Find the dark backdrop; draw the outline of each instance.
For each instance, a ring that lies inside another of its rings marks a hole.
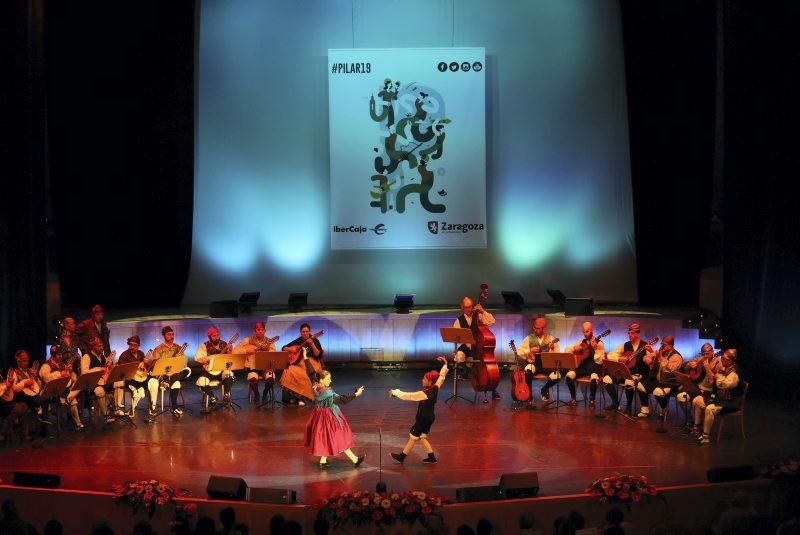
[[[106,3],[91,5],[39,0],[2,3],[3,70],[13,82],[3,89],[13,110],[5,132],[4,165],[14,195],[3,195],[0,306],[0,334],[4,356],[18,347],[44,345],[47,322],[45,311],[46,217],[50,213],[50,259],[60,275],[63,304],[83,310],[97,301],[111,308],[176,307],[180,304],[191,254],[195,9],[191,2],[120,5]],[[753,373],[765,375],[800,360],[789,342],[797,319],[797,215],[786,189],[797,167],[790,142],[795,136],[780,137],[781,127],[792,127],[790,72],[797,72],[797,43],[785,12],[787,2],[743,7],[740,2],[723,1],[723,48],[716,50],[716,6],[706,1],[657,9],[635,1],[621,0],[625,51],[640,304],[648,305],[697,305],[700,271],[706,262],[712,200],[715,146],[724,146],[724,208],[725,337],[741,346]],[[108,258],[104,245],[112,240],[128,243],[129,258]],[[724,82],[715,93],[717,57],[724,58]],[[724,103],[723,130],[715,132],[715,106]]]

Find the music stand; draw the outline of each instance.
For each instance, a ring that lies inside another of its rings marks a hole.
[[[140,365],[138,361],[115,365],[112,369],[111,369],[107,383],[112,385],[117,382],[122,381],[123,383],[123,392],[126,387],[125,382],[134,378]],[[130,414],[124,413],[124,406],[118,410],[123,410],[123,415],[117,415],[115,409],[115,421],[123,421],[131,426],[135,428],[137,427]],[[124,403],[124,392],[123,394],[123,405]]]
[[[686,405],[688,406],[684,408],[684,422],[681,428],[689,428],[689,411],[694,398],[697,396],[702,394],[702,392],[696,383],[686,374],[677,371],[672,373],[680,386],[687,395],[687,400]]]
[[[560,377],[556,384],[556,398],[541,406],[543,410],[548,410],[555,409],[558,413],[558,407],[563,406],[568,406],[568,403],[561,401],[560,396],[560,385],[563,378],[560,370],[574,370],[577,366],[577,358],[573,353],[551,352],[543,352],[540,354],[543,370],[556,371]]]
[[[278,371],[285,370],[291,361],[291,357],[288,352],[282,351],[258,351],[253,354],[253,369],[273,372]],[[268,388],[265,392],[265,396],[263,401],[256,406],[260,407],[269,405],[270,410],[274,410],[274,406],[276,402],[274,394],[274,380],[273,384],[268,386]]]
[[[443,342],[452,342],[454,345],[453,358],[454,356],[453,382],[453,394],[445,400],[445,404],[456,401],[459,398],[474,405],[474,400],[470,400],[458,394],[458,363],[455,357],[459,346],[463,344],[471,345],[475,343],[474,338],[470,329],[463,328],[441,327],[440,331]]]
[[[239,353],[229,353],[227,354],[219,354],[211,355],[211,361],[209,365],[210,371],[230,372],[235,381],[234,371],[239,370],[243,370],[246,366],[247,355]],[[224,408],[230,409],[235,413],[242,407],[232,400],[232,395],[228,392],[227,400],[223,396],[223,401],[218,403],[213,406],[214,411]]]
[[[163,357],[154,361],[153,368],[150,375],[155,378],[159,383],[160,411],[147,419],[148,423],[153,423],[156,418],[169,411],[164,409],[164,391],[172,386],[168,384],[166,389],[161,388],[162,376],[168,377],[173,374],[173,370],[182,370],[187,366],[188,360],[186,356],[182,354],[174,357]]]
[[[622,362],[607,360],[603,363],[607,373],[619,383],[625,384],[626,380],[632,381],[634,380],[627,366]],[[616,412],[623,415],[627,419],[631,421],[636,421],[636,418],[620,409],[618,404]],[[628,412],[632,412],[632,408],[629,403]],[[635,389],[633,394],[636,395]]]
[[[57,398],[63,395],[71,378],[68,376],[51,380],[51,381],[46,382],[39,395],[39,401],[43,404],[55,398]],[[60,439],[61,415],[61,405],[58,399],[56,399],[56,437]]]

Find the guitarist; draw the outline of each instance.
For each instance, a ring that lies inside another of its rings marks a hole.
[[[230,401],[230,394],[234,378],[233,372],[229,370],[221,371],[209,371],[213,354],[214,355],[231,353],[233,348],[230,343],[227,343],[221,340],[219,331],[217,327],[212,326],[207,329],[208,340],[199,346],[194,358],[196,362],[203,365],[203,370],[196,383],[200,388],[209,398],[211,405],[215,404],[217,400],[213,393],[212,386],[216,386],[215,383],[220,385],[224,401]]]
[[[602,371],[602,363],[605,357],[604,343],[599,339],[595,337],[593,324],[590,322],[585,322],[581,325],[584,338],[568,348],[568,351],[576,354],[585,352],[588,356],[581,361],[576,369],[568,371],[566,375],[566,382],[570,392],[571,398],[569,405],[573,407],[577,406],[575,381],[579,378],[589,376],[591,381],[590,388],[590,399],[589,403],[590,407],[594,408],[598,382],[599,382]]]
[[[677,392],[677,388],[670,376],[672,372],[679,371],[683,361],[682,355],[674,349],[674,336],[668,335],[663,337],[659,350],[651,355],[646,355],[643,360],[650,368],[650,373],[643,375],[638,387],[641,404],[640,410],[637,417],[649,417],[648,396],[651,392],[658,402],[660,411],[660,417],[665,421],[667,417],[667,406],[670,393]]]
[[[158,385],[156,380],[148,376],[143,371],[143,379],[135,378],[124,382],[118,381],[114,383],[115,402],[118,409],[117,415],[123,415],[122,409],[124,406],[124,389],[129,388],[132,392],[131,417],[135,414],[136,408],[140,400],[145,397],[148,384],[151,380]],[[134,362],[144,363],[145,359],[145,355],[140,349],[140,337],[134,334],[127,339],[128,349],[123,352],[120,356],[117,363],[122,364]],[[150,409],[155,413],[156,399],[152,398],[149,404]]]
[[[254,325],[253,335],[246,337],[239,342],[234,350],[236,353],[248,353],[248,359],[252,359],[251,355],[258,351],[268,351],[272,352],[276,351],[275,344],[275,339],[266,338],[266,327],[264,321],[257,321]],[[259,378],[265,380],[264,393],[264,399],[267,400],[267,396],[274,385],[275,377],[274,371],[270,370],[260,370],[249,368],[247,375],[248,384],[253,398],[253,402],[257,404],[261,401],[258,387]]]
[[[289,352],[292,358],[290,366],[284,371],[281,377],[281,383],[285,394],[288,390],[288,399],[283,400],[292,403],[296,402],[301,406],[306,405],[304,400],[313,401],[314,397],[311,385],[319,381],[318,373],[322,370],[322,362],[324,351],[319,339],[311,334],[311,327],[307,322],[300,325],[300,336],[282,347],[281,351]]]
[[[77,377],[72,370],[72,363],[65,361],[62,349],[57,344],[50,347],[50,359],[43,364],[39,370],[39,375],[43,382],[45,384],[52,380],[64,377],[72,377],[72,385]],[[84,431],[84,426],[80,419],[78,408],[77,397],[80,392],[76,390],[69,390],[65,396],[60,396],[58,401],[59,403],[68,405],[70,415],[75,426],[78,431]]]
[[[628,333],[629,340],[617,347],[606,355],[606,359],[617,362],[625,360],[626,356],[639,352],[643,349],[646,355],[653,355],[653,350],[649,345],[642,341],[640,335],[641,329],[639,323],[634,323],[629,326]],[[633,367],[628,366],[633,377],[634,375],[634,381],[626,380],[624,385],[628,412],[632,413],[634,391],[635,387],[634,382],[637,378],[642,376],[646,377],[649,370],[648,366],[644,363],[643,358],[638,358],[636,363]],[[607,374],[602,378],[607,392],[613,403],[604,409],[611,411],[617,410],[619,406],[618,386],[615,380]]]
[[[485,310],[479,302],[476,306],[470,297],[465,297],[461,300],[460,307],[463,313],[456,318],[453,324],[453,328],[463,328],[472,330],[473,339],[477,339],[479,324],[489,327],[495,324],[495,319],[492,314]],[[464,363],[468,357],[476,361],[477,357],[477,348],[470,344],[462,344],[456,349],[455,359],[457,363]],[[492,390],[492,400],[499,400],[501,396],[496,390]]]
[[[100,338],[94,337],[89,343],[89,352],[82,355],[81,360],[81,375],[91,372],[110,370],[108,359],[103,350],[104,344]],[[94,393],[100,413],[105,417],[107,425],[111,423],[115,420],[112,414],[106,398],[106,385],[98,383],[93,389]]]
[[[170,390],[170,400],[173,416],[178,417],[183,416],[183,411],[178,405],[178,397],[181,387],[181,380],[187,379],[191,374],[191,370],[187,367],[160,379],[167,385]],[[174,329],[170,326],[166,326],[161,330],[164,341],[153,350],[153,363],[161,358],[169,358],[180,355],[181,347],[174,342],[175,336]],[[156,400],[158,393],[159,381],[148,381],[148,389],[151,396],[151,400]],[[150,415],[151,417],[155,415],[154,409]]]
[[[715,354],[713,346],[707,342],[702,345],[701,349],[700,356],[685,363],[683,367],[684,373],[691,375],[696,374],[697,378],[695,381],[702,395],[709,395],[713,392],[714,384],[711,373],[708,373],[709,369],[712,373],[719,369],[720,363]],[[676,397],[678,402],[684,411],[688,410],[687,405],[692,401],[687,393],[681,388]]]
[[[541,370],[541,352],[559,352],[558,340],[550,334],[545,332],[547,327],[547,320],[541,315],[534,318],[532,325],[532,333],[523,339],[517,352],[520,361],[520,365],[524,367],[525,379],[530,391],[529,405],[534,406],[532,383],[537,367]],[[549,390],[560,378],[559,370],[554,370],[540,392],[543,404],[549,401]]]

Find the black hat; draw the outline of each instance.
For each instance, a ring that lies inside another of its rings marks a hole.
[[[133,335],[127,339],[127,343],[129,344],[133,343],[140,344],[140,338],[139,336],[134,334],[135,335]]]
[[[62,354],[62,352],[60,346],[56,345],[52,345],[50,348],[50,355],[53,356]]]
[[[169,332],[174,332],[171,326],[166,326],[161,330],[162,336],[164,336]]]

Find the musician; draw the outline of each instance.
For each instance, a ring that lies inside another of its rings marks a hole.
[[[212,387],[220,384],[224,402],[230,401],[230,394],[234,378],[233,371],[229,370],[219,371],[214,371],[210,370],[213,355],[230,353],[233,349],[231,345],[221,340],[219,331],[217,327],[212,326],[207,329],[208,340],[200,345],[195,355],[195,361],[203,365],[203,371],[195,383],[209,399],[211,404],[217,403],[217,399],[214,394]]]
[[[291,364],[283,373],[281,377],[281,382],[284,392],[288,392],[290,403],[299,398],[298,405],[305,406],[304,400],[313,401],[314,397],[312,384],[319,381],[318,375],[322,370],[322,360],[325,354],[318,338],[312,336],[310,326],[307,322],[300,325],[300,336],[282,347],[281,351],[288,351],[294,358]]]
[[[724,351],[720,360],[720,366],[716,370],[709,365],[706,369],[706,373],[713,385],[713,391],[709,394],[703,394],[696,396],[693,400],[693,405],[695,409],[695,428],[699,433],[699,427],[702,422],[702,432],[698,439],[698,444],[709,444],[709,437],[716,415],[731,412],[738,410],[739,404],[743,391],[739,368],[737,364],[737,349],[729,348]]]
[[[462,328],[472,330],[473,339],[477,339],[478,335],[478,326],[483,325],[488,327],[495,324],[495,319],[492,314],[485,310],[480,303],[474,305],[473,300],[469,297],[465,297],[461,300],[460,307],[463,313],[456,318],[453,324],[453,328]],[[473,361],[478,361],[477,348],[471,344],[461,344],[456,351],[455,358],[457,363],[462,363],[466,362],[468,357]],[[496,390],[492,390],[492,400],[498,400],[502,397]]]
[[[584,322],[582,325],[583,339],[577,342],[568,348],[568,351],[574,353],[584,349],[588,349],[590,355],[582,361],[575,370],[569,370],[566,374],[566,381],[571,397],[569,404],[571,407],[577,406],[575,381],[579,378],[589,376],[591,381],[590,388],[590,407],[594,407],[598,383],[600,379],[600,374],[602,371],[602,362],[605,357],[604,343],[594,336],[594,328],[592,322]]]
[[[104,318],[104,310],[98,303],[91,308],[91,316],[77,325],[75,331],[80,340],[79,346],[84,354],[91,352],[92,339],[97,338],[101,340],[103,353],[108,356],[111,352],[110,343],[110,331]]]
[[[683,372],[687,374],[699,373],[699,376],[694,381],[702,394],[706,393],[710,394],[713,390],[713,384],[707,371],[710,367],[712,373],[718,369],[720,364],[718,359],[715,358],[713,346],[709,343],[703,343],[699,357],[684,363],[683,368]],[[688,394],[681,387],[676,397],[684,413],[689,411],[688,405],[692,400]]]
[[[45,385],[52,380],[70,376],[71,380],[68,386],[74,383],[78,376],[72,370],[72,363],[65,360],[61,348],[54,344],[50,349],[50,359],[43,364],[39,370],[39,375]],[[77,390],[65,390],[66,396],[59,396],[59,402],[68,406],[69,413],[75,426],[78,431],[84,431],[84,426],[80,419],[78,408],[77,397],[80,392]]]
[[[181,370],[177,371],[173,371],[168,375],[164,375],[154,382],[148,382],[148,390],[151,396],[151,400],[157,399],[158,389],[163,382],[163,388],[169,388],[170,392],[170,401],[172,412],[175,417],[179,417],[183,415],[183,411],[178,405],[178,397],[181,386],[181,381],[186,379],[191,375],[191,371],[187,366]],[[153,350],[153,361],[155,362],[161,358],[169,358],[180,355],[183,348],[174,342],[175,336],[174,329],[170,326],[166,326],[161,330],[164,341]]]
[[[13,369],[9,369],[5,378],[0,384],[0,420],[3,424],[0,428],[0,442],[4,442],[6,438],[12,436],[13,427],[19,423],[21,427],[23,438],[29,435],[28,423],[25,416],[28,411],[28,406],[24,403],[15,399],[14,385],[16,381]]]
[[[248,336],[241,340],[233,350],[237,353],[244,353],[248,354],[248,362],[252,359],[252,355],[258,351],[276,351],[274,340],[266,337],[266,327],[264,321],[259,321],[254,324],[254,331],[252,336]],[[275,377],[274,371],[270,370],[258,370],[248,366],[249,368],[247,376],[250,392],[252,392],[254,403],[259,403],[260,397],[258,386],[259,379],[263,378],[265,382],[264,391],[264,398],[266,402],[268,393],[274,385]]]
[[[542,368],[541,357],[542,352],[555,352],[559,351],[558,341],[550,334],[545,332],[547,325],[546,319],[542,316],[537,316],[532,323],[532,333],[525,337],[518,348],[517,353],[525,372],[525,379],[530,391],[529,403],[534,406],[532,383],[536,370]],[[559,370],[555,370],[549,374],[548,380],[542,388],[540,393],[543,402],[549,401],[549,390],[560,378]]]
[[[111,355],[105,355],[103,348],[103,341],[95,336],[90,343],[90,351],[81,356],[81,374],[99,371],[108,371],[113,363],[113,359]],[[105,416],[106,423],[110,423],[114,421],[112,413],[112,409],[108,404],[106,397],[106,390],[110,389],[110,385],[106,385],[104,380],[101,378],[97,385],[92,389],[95,396],[100,413]]]
[[[405,401],[418,401],[418,406],[415,421],[410,430],[410,436],[403,450],[399,453],[390,452],[390,456],[397,462],[402,464],[417,442],[421,442],[427,454],[426,458],[422,462],[428,464],[433,464],[437,462],[433,449],[428,439],[431,427],[435,420],[435,407],[440,389],[444,383],[448,370],[447,360],[443,357],[437,358],[443,364],[439,372],[432,370],[424,374],[422,381],[423,390],[415,392],[405,392],[398,389],[389,390],[389,395]]]
[[[114,385],[115,403],[118,408],[117,415],[123,415],[122,407],[124,407],[124,388],[130,389],[132,393],[131,416],[135,415],[136,409],[140,400],[146,396],[150,396],[150,401],[149,406],[151,412],[155,414],[156,399],[149,395],[149,389],[148,384],[152,381],[157,390],[157,380],[148,376],[146,370],[145,359],[145,355],[140,349],[140,337],[137,335],[133,335],[127,339],[128,348],[119,357],[117,364],[125,364],[135,362],[140,362],[140,372],[132,379],[124,381],[116,381]]]
[[[79,336],[76,332],[77,325],[74,319],[70,316],[65,316],[60,323],[60,334],[56,345],[60,348],[63,362],[72,362],[72,371],[77,375],[80,371],[80,356],[79,347],[80,343]]]
[[[674,336],[668,335],[662,339],[661,346],[657,352],[645,355],[643,360],[649,367],[649,373],[643,375],[637,386],[639,393],[641,405],[638,417],[648,417],[650,413],[648,402],[648,396],[651,392],[658,402],[661,418],[666,421],[667,415],[667,406],[670,394],[678,390],[671,372],[679,371],[683,361],[682,355],[674,349]]]
[[[628,335],[629,340],[615,348],[606,355],[606,359],[615,362],[624,361],[626,357],[643,350],[651,356],[654,352],[650,346],[642,341],[640,336],[641,330],[640,323],[629,324]],[[635,365],[629,367],[633,380],[625,379],[624,386],[628,412],[632,414],[633,400],[635,385],[635,381],[643,375],[647,375],[649,369],[642,358],[638,358]],[[615,379],[606,374],[603,378],[606,390],[613,402],[605,410],[617,410],[620,403],[618,392],[618,385]]]

